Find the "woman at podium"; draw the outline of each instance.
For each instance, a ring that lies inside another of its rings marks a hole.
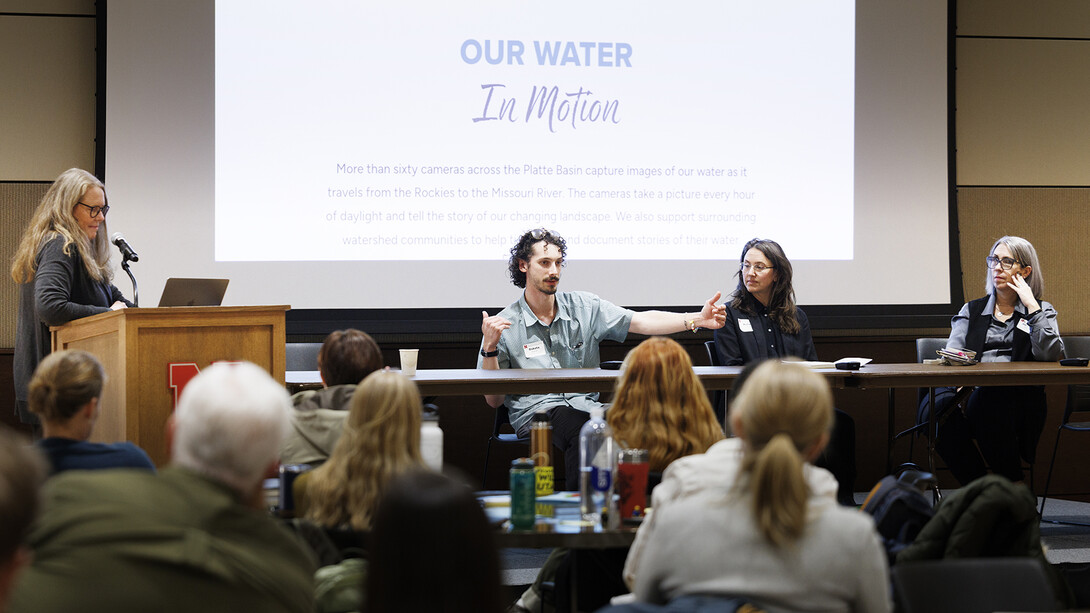
[[[91,174],[80,169],[69,169],[60,175],[44,196],[24,233],[13,260],[11,276],[20,286],[20,293],[14,365],[14,380],[18,412],[21,422],[35,424],[36,434],[40,434],[40,425],[36,416],[29,411],[27,403],[29,381],[38,364],[50,350],[49,326],[62,325],[80,318],[132,305],[113,284],[106,224],[109,207],[103,183]]]

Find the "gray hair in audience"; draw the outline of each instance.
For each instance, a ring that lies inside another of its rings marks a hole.
[[[23,545],[40,507],[40,488],[46,474],[45,461],[38,450],[7,427],[0,426],[0,567],[6,566]]]
[[[251,492],[263,480],[267,468],[278,459],[282,442],[290,430],[291,402],[286,390],[262,369],[251,363],[217,363],[208,367],[186,385],[174,415],[175,424],[172,459],[174,463],[225,483],[245,494]]]
[[[1013,258],[1023,267],[1028,266],[1032,268],[1031,273],[1025,280],[1030,287],[1035,299],[1040,300],[1044,291],[1044,280],[1037,253],[1033,245],[1026,239],[1016,236],[1003,236],[994,243],[989,252],[989,256],[993,255],[997,247],[1001,244],[1005,245],[1011,253]],[[995,291],[993,272],[990,267],[986,272],[985,290],[988,295]]]

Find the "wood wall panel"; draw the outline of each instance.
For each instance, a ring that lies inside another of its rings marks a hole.
[[[956,105],[957,185],[1018,185],[1057,186],[1090,185],[1090,113],[1086,113],[1086,102],[1090,97],[1090,40],[958,39],[957,45]]]
[[[1090,188],[963,188],[958,188],[958,211],[964,292],[969,299],[984,295],[985,266],[984,259],[995,240],[1006,234],[1020,235],[1033,243],[1038,252],[1046,286],[1045,297],[1058,310],[1061,333],[1067,335],[1090,335],[1090,260],[1083,256],[1090,237]]]
[[[1001,37],[1008,36],[1064,38],[1090,38],[1090,3],[1085,0],[1036,0],[1030,3],[1023,0],[958,0],[957,36],[980,36]]]
[[[49,187],[48,183],[0,183],[0,273],[0,341],[0,347],[9,348],[14,347],[18,302],[18,287],[10,275],[10,265],[19,241],[36,206]]]
[[[0,180],[51,180],[70,167],[93,169],[95,152],[96,68],[95,64],[96,22],[93,9],[87,16],[51,16],[0,13],[0,110]]]

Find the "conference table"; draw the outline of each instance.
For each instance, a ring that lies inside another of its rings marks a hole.
[[[505,369],[495,370],[473,369],[420,369],[411,377],[423,396],[448,396],[471,395],[561,393],[583,392],[588,393],[613,391],[620,370],[589,368],[585,369]],[[741,371],[741,366],[718,367],[708,366],[694,366],[694,371],[708,390],[727,390]],[[322,386],[318,371],[287,371],[285,381],[291,391]],[[827,368],[815,370],[828,378],[832,387],[842,387],[850,372]]]
[[[855,371],[830,368],[817,368],[813,370],[825,377],[834,389],[866,389],[921,388],[952,386],[1004,386],[1090,383],[1090,367],[1062,367],[1056,362],[994,362],[965,366],[951,366],[913,363],[885,364],[870,363]],[[411,378],[424,396],[440,396],[582,392],[612,392],[620,371],[595,368],[583,369],[421,369]],[[729,390],[741,370],[742,366],[694,366],[693,370],[708,390]],[[287,371],[286,384],[293,389],[321,386],[319,371]]]
[[[895,435],[895,389],[918,388],[933,390],[938,387],[1048,385],[1090,384],[1090,367],[1061,366],[1056,362],[990,362],[967,366],[926,363],[878,364],[871,362],[856,370],[839,370],[835,368],[814,368],[836,389],[889,389],[887,413],[887,473],[891,468],[892,448]],[[592,392],[611,392],[621,371],[596,368],[585,369],[434,369],[418,370],[412,378],[423,396],[444,396]],[[694,366],[693,370],[707,390],[729,390],[741,371],[742,366]],[[322,386],[318,371],[288,371],[285,382],[291,391]],[[929,467],[933,469],[933,436],[929,436]]]

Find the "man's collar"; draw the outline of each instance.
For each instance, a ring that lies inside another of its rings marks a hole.
[[[519,303],[524,325],[528,327],[540,322],[526,300],[525,292],[520,296]],[[557,311],[553,321],[562,319],[567,320],[571,319],[570,313],[566,301],[560,300],[561,292],[557,292],[554,296]]]

